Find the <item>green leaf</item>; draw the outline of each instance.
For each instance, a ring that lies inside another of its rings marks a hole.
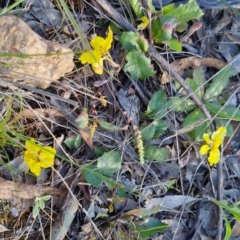
[[[82,142],[82,137],[80,135],[76,135],[78,136],[68,137],[66,138],[64,142],[67,146],[69,149],[77,149],[81,146]]]
[[[175,4],[174,6],[174,4],[170,4],[165,6],[162,8],[162,15],[164,16],[173,11],[174,9]]]
[[[134,12],[138,18],[140,18],[144,15],[142,10],[141,5],[139,2],[139,0],[129,0],[129,2]]]
[[[169,155],[169,150],[166,148],[162,148],[154,146],[150,146],[152,147],[145,147],[144,154],[144,158],[147,160],[155,160],[159,162],[161,162],[165,160]]]
[[[46,195],[39,198],[42,199],[40,200],[47,201],[51,199],[51,195]]]
[[[180,6],[179,6],[172,11],[164,15],[173,17],[177,19],[178,24],[185,23],[191,20],[195,19],[199,19],[204,14],[202,10],[199,7],[196,1],[194,0],[190,0],[186,3],[188,4],[180,4]]]
[[[182,50],[182,46],[181,42],[179,42],[176,38],[173,38],[169,39],[167,42],[166,40],[166,44],[171,48],[169,49],[179,52],[183,51]]]
[[[239,206],[239,202],[236,203],[232,205],[228,205],[228,202],[226,201],[219,201],[213,198],[211,198],[209,199],[221,208],[221,209],[225,209],[227,211],[235,217],[237,221],[240,221],[240,210],[238,204]]]
[[[187,116],[184,121],[183,124],[184,127],[191,125],[205,119],[206,118],[205,116],[199,108],[196,109]]]
[[[123,48],[129,50],[129,51],[134,50],[139,51],[146,52],[148,48],[148,43],[146,39],[142,36],[141,37],[138,33],[132,32],[123,32],[121,35],[120,39],[120,43],[121,43]]]
[[[142,80],[155,74],[155,72],[153,69],[153,67],[149,58],[148,58],[143,54],[137,51],[130,51],[126,56],[127,64],[125,65],[124,70],[125,72],[129,72],[132,78],[136,80],[140,79]]]
[[[112,31],[116,34],[120,35],[122,32],[122,31],[121,27],[114,22],[111,22],[109,26],[110,26]],[[105,22],[104,24],[106,24]]]
[[[111,131],[117,131],[122,130],[122,128],[112,124],[100,119],[96,119],[96,121],[103,129]]]
[[[227,85],[229,81],[229,79],[232,75],[233,74],[233,70],[231,66],[228,66],[219,71],[215,77],[213,79],[206,91],[204,96],[204,100],[212,99],[222,93],[223,90]]]
[[[151,218],[147,218],[144,223],[140,226],[136,226],[136,229],[139,233],[141,237],[141,238],[146,239],[144,238],[154,237],[158,232],[162,232],[165,231],[168,226],[168,225],[155,218],[149,217]]]
[[[117,195],[121,198],[124,198],[129,199],[130,197],[129,196],[124,189],[120,188],[117,188],[117,193],[116,191]]]
[[[42,199],[40,200],[39,200],[38,204],[39,208],[43,210],[45,207],[45,203]]]
[[[231,238],[232,230],[231,226],[227,218],[225,213],[222,211],[222,213],[225,223],[225,230],[226,228],[225,233],[224,240],[229,240]]]
[[[156,10],[153,4],[152,5],[152,0],[147,0],[147,5],[152,13],[155,13],[156,11]]]
[[[167,106],[166,101],[167,97],[165,93],[161,88],[160,90],[156,91],[151,98],[151,99],[148,105],[147,110],[144,114],[150,118],[155,119],[155,117],[160,117],[165,115],[167,111]]]
[[[153,123],[153,124],[155,127],[154,138],[156,138],[163,134],[167,129],[168,127],[168,123],[167,121],[162,119],[157,119],[159,120],[155,120]]]
[[[116,181],[103,175],[102,171],[103,170],[96,167],[98,166],[94,165],[90,165],[88,166],[83,168],[83,176],[86,180],[87,182],[96,187],[98,187],[104,182],[106,185],[110,190],[116,187]]]
[[[187,30],[188,26],[188,24],[186,23],[182,23],[177,26],[175,31],[179,32],[180,33],[181,33]]]
[[[167,102],[168,109],[169,109],[173,111],[180,112],[193,110],[196,107],[195,102],[189,99],[185,99],[181,97],[171,97]]]
[[[155,120],[151,123],[145,126],[140,130],[141,132],[142,140],[144,141],[148,141],[158,137],[165,132],[168,127],[168,122],[166,120],[158,119],[160,120]]]
[[[149,124],[140,130],[141,132],[141,136],[143,141],[148,141],[152,139],[153,139],[153,138],[155,131],[155,125],[151,123],[152,124]]]
[[[97,166],[98,168],[104,175],[111,176],[116,172],[120,170],[121,168],[121,156],[120,152],[116,151],[111,151],[104,154],[99,158],[97,160]]]
[[[203,122],[203,123],[195,128],[194,129],[194,136],[196,141],[202,141],[203,139],[203,134],[206,133],[211,134],[211,129],[208,122]]]
[[[101,218],[103,219],[108,217],[110,216],[106,213],[98,213],[96,217],[95,218],[96,221],[98,219]]]
[[[105,176],[104,181],[105,185],[111,190],[115,188],[117,184],[116,181],[115,181],[111,179],[107,179]]]
[[[88,126],[88,116],[87,109],[85,108],[83,108],[81,114],[75,119],[75,123],[76,123],[78,127],[83,129]]]
[[[39,207],[37,203],[36,202],[33,208],[33,212],[32,215],[33,213],[33,218],[36,218],[38,216],[39,212]]]
[[[96,165],[89,165],[91,166],[84,167],[83,170],[83,175],[87,182],[96,187],[99,187],[103,182],[103,176],[97,168]]]
[[[225,107],[222,106],[216,103],[207,102],[206,105],[207,109],[213,114],[223,118],[230,119],[237,121],[240,121],[240,110],[234,107],[225,106]]]
[[[203,133],[205,133],[212,134],[211,129],[208,122],[203,122],[203,123],[195,128],[194,131],[195,140],[200,141],[204,140],[203,139]],[[224,126],[226,126],[227,130],[227,134],[226,135],[227,137],[231,137],[233,135],[234,131],[233,126],[230,124],[227,125],[228,121],[229,120],[219,118],[215,118],[217,128]]]
[[[97,157],[101,157],[106,151],[106,149],[101,147],[96,146],[93,147],[94,149],[95,154]]]
[[[205,79],[204,74],[202,68],[195,68],[193,72],[193,79],[188,78],[186,79],[186,83],[189,85],[199,98],[203,98],[202,97],[204,93],[204,88],[203,86],[205,82]]]
[[[154,20],[152,22],[152,34],[156,43],[162,43],[162,42],[170,40],[172,38],[172,34],[173,30],[177,25],[176,19],[172,17],[167,16],[169,17],[161,16],[163,17],[158,17]]]
[[[166,193],[169,189],[174,189],[174,187],[176,183],[176,181],[178,180],[174,179],[167,182],[164,182],[163,186]]]

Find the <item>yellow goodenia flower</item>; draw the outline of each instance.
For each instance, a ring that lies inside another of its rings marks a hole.
[[[32,139],[26,141],[25,144],[26,150],[24,153],[24,161],[27,165],[32,173],[33,173],[37,176],[39,176],[41,172],[41,168],[48,168],[52,166],[53,166],[54,162],[55,155],[57,150],[49,146],[46,146],[42,147],[41,145],[37,144],[33,138],[30,138]]]
[[[137,26],[138,31],[139,30],[143,30],[148,26],[149,22],[149,21],[146,16],[143,16],[141,19],[142,23]]]
[[[208,159],[208,161],[210,165],[211,166],[218,163],[220,159],[220,152],[219,148],[223,142],[225,135],[226,137],[226,132],[227,132],[225,127],[219,127],[217,131],[213,132],[213,133],[210,139],[210,135],[205,133],[203,135],[204,141],[205,139],[206,144],[202,146],[200,150],[200,154],[205,155],[209,154]]]
[[[100,74],[104,73],[103,72],[103,60],[109,57],[108,55],[107,57],[108,51],[111,47],[111,46],[113,39],[113,33],[110,27],[108,29],[108,34],[106,38],[105,39],[101,37],[97,36],[92,39],[90,43],[90,44],[93,49],[93,50],[88,51],[81,54],[79,58],[82,64],[87,64],[85,63],[91,64],[92,67],[95,73]]]

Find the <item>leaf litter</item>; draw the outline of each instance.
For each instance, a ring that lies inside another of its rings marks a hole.
[[[209,15],[204,13],[197,30],[190,20],[203,14],[202,10],[190,11],[197,6],[192,0],[187,8],[188,16],[182,17],[179,12],[184,6],[176,10],[165,8],[164,12],[171,17],[169,24],[175,23],[174,15],[180,26],[171,25],[171,31],[166,35],[154,32],[154,36],[160,36],[156,42],[159,52],[168,57],[169,64],[162,69],[161,62],[155,60],[151,51],[151,29],[145,20],[146,29],[140,28],[140,35],[134,31],[144,14],[141,8],[134,8],[134,1],[129,1],[132,8],[120,1],[102,1],[82,2],[81,9],[76,1],[67,1],[68,6],[61,1],[52,2],[43,0],[28,2],[17,10],[23,12],[22,20],[44,39],[63,44],[73,50],[77,58],[82,52],[90,50],[81,47],[86,45],[76,36],[81,35],[75,24],[79,24],[85,37],[92,39],[94,34],[103,38],[107,36],[110,25],[114,35],[110,55],[119,66],[105,62],[101,67],[102,75],[94,75],[90,66],[84,66],[75,60],[75,70],[67,75],[63,74],[61,80],[44,90],[19,84],[13,85],[1,81],[1,111],[0,126],[4,131],[0,138],[2,142],[0,154],[1,166],[0,170],[2,187],[0,194],[2,208],[8,206],[4,199],[11,204],[9,215],[1,215],[10,220],[1,222],[5,236],[18,237],[22,234],[33,237],[63,239],[66,235],[70,238],[89,239],[218,239],[224,239],[224,235],[234,238],[239,237],[237,222],[233,218],[238,219],[237,204],[239,200],[238,188],[239,182],[239,132],[237,128],[239,119],[239,84],[236,76],[238,72],[238,39],[239,17],[233,14],[231,19],[228,10],[209,11]],[[211,118],[217,127],[227,126],[227,137],[222,147],[223,170],[214,167],[210,169],[206,161],[199,154],[203,133],[209,134],[213,132],[201,109],[194,99],[189,99],[189,93],[184,86],[175,81],[171,70],[181,76],[210,113]],[[39,179],[27,173],[28,167],[23,163],[24,142],[33,137],[44,146],[54,147],[57,151],[53,168],[42,170]],[[35,222],[31,226],[32,218],[31,213],[35,197],[43,198],[47,195],[53,196],[52,200],[47,200],[40,206]],[[123,18],[125,12],[130,13],[130,18],[134,19],[134,13],[139,17],[129,28],[128,22],[118,20]],[[165,28],[166,22],[152,6],[148,5],[152,12]],[[117,9],[117,14],[108,13],[110,3]],[[115,23],[119,24],[133,32],[122,32]],[[73,18],[65,12],[67,6],[73,14]],[[183,52],[170,51],[179,49],[180,44]],[[104,16],[110,14],[110,23]],[[233,68],[224,68],[228,63]],[[36,231],[45,224],[41,232]],[[184,43],[177,41],[184,38]],[[217,211],[220,207],[222,215]],[[158,31],[155,25],[153,31]]]

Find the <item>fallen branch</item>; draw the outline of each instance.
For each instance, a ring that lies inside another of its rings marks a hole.
[[[38,185],[32,185],[20,183],[15,182],[6,180],[0,177],[0,186],[1,184],[0,193],[0,199],[8,199],[8,200],[16,198],[19,199],[32,199],[36,197],[40,197],[46,195],[60,195],[64,192],[61,190],[57,189],[53,187]]]

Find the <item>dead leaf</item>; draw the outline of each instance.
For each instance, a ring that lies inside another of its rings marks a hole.
[[[90,134],[89,129],[84,129],[84,130],[80,128],[78,128],[78,130],[84,140],[88,145],[89,147],[93,148],[93,140]]]
[[[128,117],[131,118],[134,124],[134,125],[138,126],[139,124],[139,113],[140,101],[138,97],[135,94],[129,95],[127,90],[125,91],[122,89],[120,89],[116,94],[117,97],[121,107],[126,111]]]
[[[67,204],[68,204],[70,198],[72,198],[72,194],[68,191],[66,190],[70,188],[73,193],[77,185],[79,177],[81,173],[81,170],[79,169],[76,170],[75,168],[71,167],[68,171],[66,175],[64,177],[65,181],[64,184],[61,185],[60,190],[61,188],[63,192],[65,191],[68,193],[66,194],[61,196],[56,199],[56,204],[60,210],[64,210],[65,209]],[[67,184],[67,188],[66,186]]]
[[[236,221],[232,229],[232,232],[231,237],[239,237],[240,235],[240,222],[238,222]]]
[[[150,166],[150,169],[160,178],[166,180],[164,181],[169,181],[171,179],[175,179],[179,177],[180,171],[179,164],[175,163],[161,162],[163,163],[153,162],[152,162]]]
[[[198,201],[200,199],[192,197],[183,195],[177,195],[169,196],[171,195],[160,198],[155,198],[147,199],[145,203],[145,209],[148,210],[149,210],[157,206],[161,206],[160,211],[164,211],[171,210],[175,208],[177,208],[185,204]]]
[[[197,22],[193,23],[193,24],[185,35],[180,38],[180,42],[184,42],[187,41],[187,40],[191,35],[202,27],[202,23],[200,22]]]
[[[83,195],[84,197],[82,206],[85,207],[90,205],[91,201],[91,195],[89,190],[89,186],[87,184],[86,180],[81,176],[79,180],[79,181],[78,185],[81,190],[83,193]]]
[[[93,227],[91,222],[90,222],[88,223],[87,223],[81,226],[81,228],[85,234],[88,234],[92,231]]]
[[[8,199],[8,200],[16,198],[21,199],[30,199],[46,195],[60,195],[64,192],[60,190],[52,187],[51,187],[39,185],[32,185],[14,182],[6,180],[0,177],[0,186],[1,184],[0,193],[0,199]]]
[[[8,230],[10,229],[8,229],[2,225],[0,223],[0,232],[10,231]]]
[[[201,240],[215,240],[212,238],[201,234],[200,236]]]
[[[181,76],[182,76],[185,69],[199,67],[199,66],[212,67],[217,69],[221,69],[227,65],[228,64],[220,60],[212,58],[201,58],[203,59],[193,56],[191,57],[190,57],[179,59],[175,61],[174,61],[170,64],[177,73]],[[167,71],[164,71],[161,77],[161,83],[164,84],[170,82],[171,78],[168,73]]]
[[[0,25],[0,43],[1,53],[6,53],[10,56],[12,54],[18,55],[23,55],[26,57],[10,57],[0,58],[5,63],[1,65],[1,74],[3,79],[8,82],[19,82],[26,85],[38,87],[45,89],[50,86],[51,83],[58,80],[67,73],[71,72],[74,67],[73,57],[74,55],[73,51],[69,48],[54,41],[45,40],[37,34],[23,21],[21,19],[14,16],[6,15],[8,16],[1,16]],[[4,66],[11,66],[10,68]],[[38,55],[41,54],[41,57]]]
[[[64,213],[63,211],[61,212],[60,213],[55,220],[52,230],[51,240],[52,239],[60,239],[58,240],[64,239],[65,236],[69,230],[72,222],[78,209],[78,201],[74,198],[70,198],[67,204]]]
[[[44,119],[50,116],[53,117],[63,117],[63,116],[58,110],[54,109],[38,108],[36,109],[23,109],[20,114],[22,118],[35,119],[42,118]]]

